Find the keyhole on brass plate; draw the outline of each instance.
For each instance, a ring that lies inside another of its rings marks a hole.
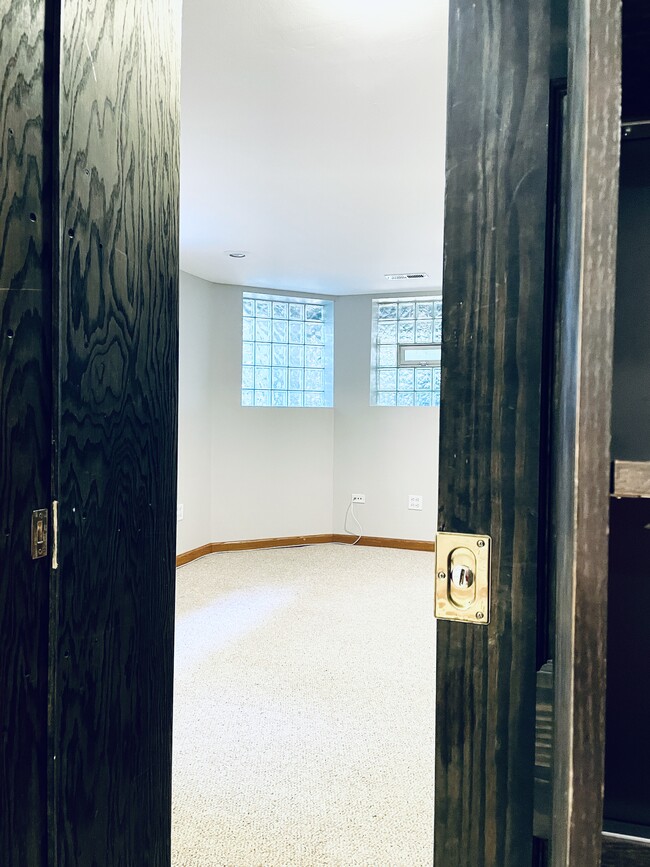
[[[457,565],[451,569],[451,581],[458,589],[468,589],[474,584],[474,573],[470,568],[464,565]]]

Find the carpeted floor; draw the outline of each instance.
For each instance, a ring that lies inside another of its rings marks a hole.
[[[434,557],[430,553],[331,545],[212,555],[178,569],[174,738],[172,864],[176,867],[406,867],[431,866],[432,858],[434,675],[435,631],[432,600]]]

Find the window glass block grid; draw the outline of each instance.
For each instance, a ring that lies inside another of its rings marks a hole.
[[[440,367],[398,367],[398,348],[400,344],[440,344],[442,339],[442,300],[421,297],[386,300],[374,300],[373,305],[373,363],[371,367],[371,403],[380,406],[440,406]]]
[[[245,293],[243,297],[242,358],[242,406],[285,407],[331,407],[333,403],[333,305],[331,301]]]

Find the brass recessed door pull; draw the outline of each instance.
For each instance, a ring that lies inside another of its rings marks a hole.
[[[440,619],[460,621],[485,626],[490,620],[490,563],[491,537],[484,535],[474,535],[450,533],[437,533],[436,547],[435,617]]]

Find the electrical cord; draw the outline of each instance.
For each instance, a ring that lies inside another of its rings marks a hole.
[[[344,523],[344,530],[348,535],[355,535],[347,529],[348,517],[351,513],[353,519],[357,525],[359,530],[359,534],[355,541],[350,544],[356,545],[362,537],[362,526],[360,522],[357,518],[354,512],[354,504],[353,499],[351,499],[346,512]]]

